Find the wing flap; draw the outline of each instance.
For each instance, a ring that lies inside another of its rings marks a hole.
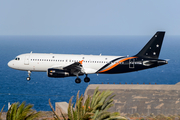
[[[80,74],[84,74],[84,70],[82,64],[80,62],[76,62],[72,64],[63,68],[63,70],[69,71],[70,73],[71,74],[76,75],[76,76]]]

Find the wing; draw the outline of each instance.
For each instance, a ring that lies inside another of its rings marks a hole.
[[[63,70],[71,72],[69,73],[77,76],[81,74],[84,74],[84,70],[82,64],[83,61],[79,61],[81,62],[76,62],[68,66],[64,67],[63,66]]]

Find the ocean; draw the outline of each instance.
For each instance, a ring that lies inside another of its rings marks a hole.
[[[52,104],[55,106],[55,102],[69,102],[70,97],[74,95],[74,103],[77,92],[80,90],[80,94],[84,94],[86,87],[90,84],[102,84],[100,83],[108,84],[106,83],[113,84],[138,84],[136,83],[143,84],[177,84],[180,80],[180,41],[180,36],[165,36],[163,44],[159,58],[164,59],[169,59],[168,64],[163,66],[131,73],[117,74],[110,75],[104,74],[95,74],[89,75],[91,81],[85,84],[83,80],[85,76],[79,76],[83,81],[79,84],[74,83],[76,77],[58,78],[49,78],[45,72],[32,72],[30,81],[27,81],[26,78],[28,73],[25,71],[20,71],[12,69],[7,66],[7,63],[18,55],[20,54],[33,52],[34,53],[46,53],[69,54],[82,54],[91,55],[89,54],[98,55],[100,54],[105,55],[132,56],[138,53],[150,39],[153,36],[0,36],[0,109],[5,105],[4,111],[7,111],[8,107],[8,102],[12,103],[16,102],[20,102],[26,101],[27,104],[33,104],[35,110],[40,111],[51,111],[50,107],[48,103],[48,99],[51,99]]]

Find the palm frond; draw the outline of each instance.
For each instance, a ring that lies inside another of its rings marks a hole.
[[[59,116],[55,113],[54,109],[50,101],[50,98],[49,100],[49,104],[51,108],[51,109],[56,117],[55,118],[56,120],[60,120]],[[64,120],[66,120],[65,118]]]
[[[73,95],[69,101],[68,112],[68,116],[70,120],[75,120],[73,118],[74,114],[72,104]]]
[[[24,109],[25,105],[25,102],[23,102],[18,108],[16,116],[18,117],[16,118],[20,118]]]
[[[0,120],[2,120],[1,116],[4,108],[6,106],[4,105],[1,110],[0,115]]]

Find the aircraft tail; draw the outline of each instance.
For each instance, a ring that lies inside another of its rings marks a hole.
[[[158,31],[143,48],[139,53],[134,56],[145,58],[151,58],[158,59],[160,52],[163,41],[163,40],[165,33],[164,31]]]

